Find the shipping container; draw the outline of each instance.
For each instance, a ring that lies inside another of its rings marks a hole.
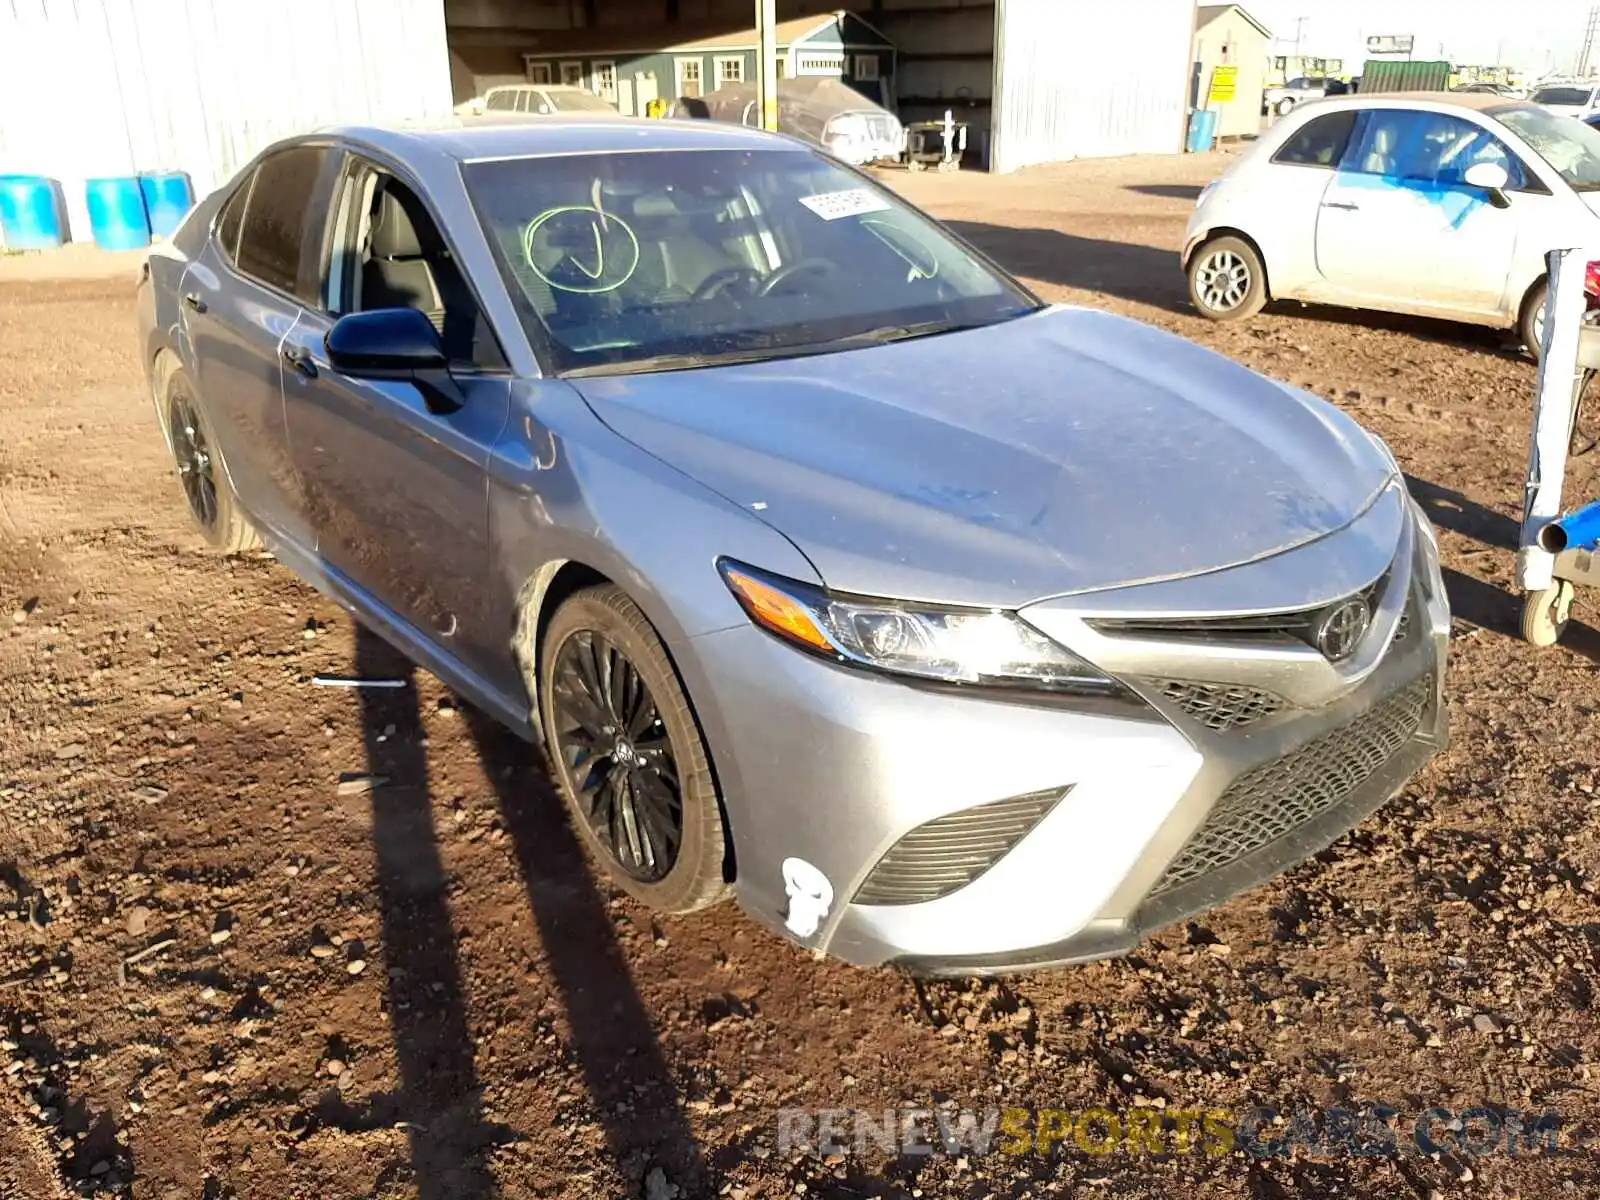
[[[1447,61],[1404,61],[1377,59],[1368,59],[1361,74],[1360,93],[1387,92],[1443,91],[1448,90],[1452,66]]]

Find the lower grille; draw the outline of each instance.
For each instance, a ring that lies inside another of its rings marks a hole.
[[[1270,843],[1335,806],[1380,770],[1416,734],[1430,703],[1434,683],[1427,677],[1414,681],[1345,726],[1316,739],[1282,757],[1252,769],[1234,781],[1220,797],[1209,816],[1152,889],[1152,896],[1194,881]]]
[[[1061,789],[1016,797],[956,812],[921,825],[903,836],[880,860],[852,899],[857,904],[888,905],[923,903],[953,893],[982,875],[1024,838],[1070,789]]]
[[[1273,693],[1243,685],[1211,683],[1170,679],[1153,679],[1148,682],[1164,697],[1175,704],[1186,714],[1207,728],[1220,732],[1249,725],[1278,713],[1288,706],[1288,702]]]

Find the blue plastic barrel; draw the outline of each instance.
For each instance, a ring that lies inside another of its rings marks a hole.
[[[1187,144],[1187,151],[1197,153],[1211,151],[1215,141],[1218,116],[1216,111],[1200,109],[1191,113]]]
[[[96,244],[107,250],[138,249],[150,243],[150,226],[139,181],[136,176],[89,179],[86,184],[86,198],[91,230]]]
[[[194,203],[192,184],[187,174],[179,172],[141,174],[138,179],[151,232],[155,237],[166,238],[171,236]]]
[[[59,247],[64,239],[64,225],[57,184],[45,177],[22,175],[2,175],[0,179],[0,233],[7,248],[15,250],[36,250]]]

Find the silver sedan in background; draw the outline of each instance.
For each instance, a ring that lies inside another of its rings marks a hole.
[[[138,294],[140,344],[157,414],[195,521],[222,551],[262,544],[484,710],[544,746],[577,828],[616,884],[658,911],[687,912],[734,894],[754,917],[804,944],[860,964],[896,962],[927,973],[993,973],[1126,953],[1144,932],[1218,902],[1319,850],[1394,793],[1443,743],[1447,611],[1434,538],[1385,446],[1333,406],[1166,333],[1100,311],[1047,305],[931,220],[864,176],[799,141],[715,122],[549,121],[412,130],[345,129],[272,146],[152,251]]]

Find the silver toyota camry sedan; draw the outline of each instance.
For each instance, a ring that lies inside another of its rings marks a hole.
[[[1126,953],[1144,932],[1217,903],[1320,850],[1394,794],[1444,743],[1447,610],[1434,537],[1385,445],[1332,406],[1171,335],[1103,312],[1048,304],[871,179],[794,140],[716,123],[573,119],[514,125],[339,130],[273,145],[151,252],[138,297],[140,344],[158,418],[194,519],[219,551],[261,545],[480,707],[544,747],[576,826],[615,884],[657,910],[685,913],[733,894],[754,917],[805,945],[859,964],[897,963],[921,972],[984,975]]]

